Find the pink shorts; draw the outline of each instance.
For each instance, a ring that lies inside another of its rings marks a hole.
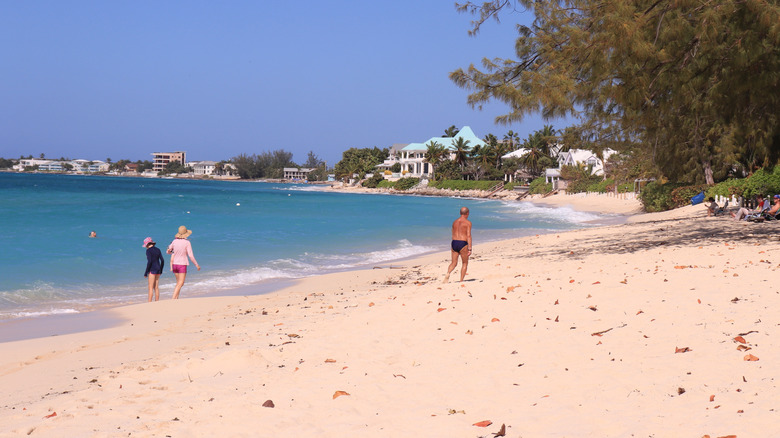
[[[172,268],[173,273],[182,273],[186,274],[187,272],[187,265],[180,265],[174,264],[173,263]]]

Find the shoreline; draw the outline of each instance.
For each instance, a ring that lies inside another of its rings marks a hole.
[[[42,337],[48,337],[109,328],[122,322],[110,316],[112,310],[145,302],[145,294],[138,293],[140,300],[134,301],[128,300],[96,305],[91,309],[84,309],[72,312],[25,316],[0,320],[0,343]],[[273,278],[261,282],[196,294],[185,299],[194,299],[214,297],[249,296],[275,293],[288,287],[291,283],[332,273],[347,272],[381,268],[385,266],[426,257],[442,251],[432,250],[424,253],[378,263],[373,266],[357,266],[296,278]],[[623,224],[631,216],[621,212],[608,203],[599,205],[597,209],[587,209],[588,203],[577,203],[573,205],[566,201],[568,197],[557,195],[539,202],[536,198],[519,201],[533,204],[546,208],[569,207],[576,211],[601,215],[605,217],[581,223],[599,227]],[[437,195],[382,191],[377,193],[376,189],[358,188],[358,193],[368,194],[388,194],[412,196],[448,196],[444,194]],[[487,241],[498,242],[512,240],[518,237],[502,238]],[[355,188],[344,190],[336,189],[336,191],[352,193]],[[513,200],[491,199],[500,202],[514,202]],[[544,234],[560,232],[555,230],[547,230]]]
[[[726,436],[761,436],[773,428],[779,388],[773,371],[780,356],[780,329],[772,315],[778,296],[767,279],[778,267],[779,251],[773,223],[753,224],[708,217],[696,206],[635,217],[629,223],[477,244],[465,283],[440,283],[450,258],[442,252],[395,264],[402,269],[376,269],[335,273],[306,278],[274,294],[239,297],[216,297],[138,304],[110,310],[123,321],[114,328],[0,344],[2,428],[13,434],[95,436],[116,434],[190,436],[250,436],[261,428],[267,436],[396,436],[421,434],[470,438],[496,432],[504,424],[508,436]],[[262,406],[272,399],[275,408]]]

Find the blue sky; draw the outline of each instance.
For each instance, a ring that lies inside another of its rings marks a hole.
[[[517,22],[529,23],[533,16],[524,12],[504,13],[500,24],[487,23],[476,38],[467,36],[472,16],[456,12],[453,1],[427,0],[302,2],[236,1],[3,1],[0,5],[0,156],[12,159],[24,155],[94,159],[150,159],[153,151],[186,150],[189,160],[225,160],[242,153],[254,154],[277,149],[293,152],[295,161],[302,163],[311,149],[332,167],[348,147],[388,147],[394,143],[420,142],[441,134],[449,125],[469,125],[480,138],[491,132],[501,138],[510,128],[524,137],[546,123],[536,116],[509,126],[494,124],[495,117],[506,112],[504,104],[490,104],[480,111],[466,105],[467,92],[448,80],[449,72],[487,58],[512,57]],[[552,121],[557,129],[565,127],[565,121]]]

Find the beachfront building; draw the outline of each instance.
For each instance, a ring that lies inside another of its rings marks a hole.
[[[20,159],[18,163],[11,168],[18,171],[23,171],[27,168],[30,168],[36,166],[39,168],[43,165],[47,165],[52,162],[52,160],[38,159]]]
[[[183,165],[187,166],[186,159],[186,152],[182,151],[177,151],[175,152],[156,152],[152,153],[153,159],[153,171],[158,172],[163,171],[168,163],[172,161],[179,161]]]
[[[213,175],[215,171],[215,167],[217,163],[213,161],[190,161],[189,165],[193,170],[193,174],[198,176],[202,176]]]
[[[392,180],[398,180],[401,176],[401,172],[392,172],[392,169],[395,165],[400,163],[403,148],[409,145],[408,143],[395,143],[390,148],[388,158],[383,161],[384,162],[375,167],[385,175],[385,179]]]
[[[93,173],[96,172],[108,172],[110,166],[108,163],[98,160],[88,162],[87,168],[87,172]]]
[[[602,176],[605,174],[604,163],[609,157],[617,152],[607,148],[603,153],[604,161],[590,150],[578,149],[571,149],[558,155],[559,168],[550,168],[545,170],[545,179],[546,183],[551,183],[554,190],[565,189],[567,185],[565,181],[561,179],[561,170],[563,166],[577,166],[582,165],[591,168],[591,175]]]
[[[429,145],[433,142],[439,143],[446,149],[449,154],[449,158],[453,160],[455,149],[454,144],[460,138],[468,142],[468,146],[472,149],[477,146],[486,146],[485,142],[474,134],[472,130],[469,126],[465,126],[453,137],[432,137],[422,143],[410,143],[401,150],[401,156],[399,160],[401,164],[403,176],[408,177],[431,178],[434,171],[433,165],[425,161],[425,155]]]
[[[39,164],[38,170],[43,171],[62,172],[64,168],[63,167],[63,162],[59,161],[46,160],[49,162]]]
[[[558,156],[559,168],[566,166],[575,166],[582,165],[591,167],[591,175],[604,176],[604,162],[593,152],[589,150],[579,149],[572,149],[566,152],[563,152]],[[609,157],[617,152],[607,148],[603,153],[604,160],[608,160]]]
[[[72,171],[75,172],[108,172],[110,165],[100,160],[92,161],[82,159],[70,160],[25,159],[21,159],[18,164],[12,167],[16,171],[25,171],[25,169],[34,168],[39,171],[56,172]]]
[[[308,181],[308,174],[317,169],[313,168],[283,168],[283,179],[294,180],[301,180]]]

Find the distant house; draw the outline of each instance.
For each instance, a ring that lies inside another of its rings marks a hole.
[[[87,169],[87,172],[93,173],[96,172],[107,172],[111,166],[107,163],[99,160],[88,163]]]
[[[566,188],[566,183],[561,178],[561,170],[563,166],[577,166],[582,165],[591,167],[591,175],[603,176],[605,172],[604,169],[604,162],[591,151],[582,149],[572,149],[565,152],[561,152],[558,157],[559,167],[555,168],[546,169],[545,174],[545,181],[552,184],[554,189],[562,189]],[[606,160],[611,156],[617,152],[607,148],[603,153],[604,160]]]
[[[40,166],[44,165],[48,165],[52,160],[38,159],[20,159],[18,163],[11,168],[18,171],[24,171],[26,167]]]
[[[124,168],[126,172],[135,173],[139,172],[138,171],[138,167],[139,167],[137,163],[127,163]]]
[[[208,175],[213,175],[215,170],[216,162],[214,161],[191,161],[188,166],[192,168],[195,175],[203,176]]]
[[[308,174],[317,169],[313,168],[283,168],[283,179],[292,180],[304,180],[304,181],[308,180]]]
[[[152,153],[153,159],[153,170],[157,172],[163,171],[168,163],[172,161],[179,161],[183,165],[187,166],[186,159],[186,152],[182,151],[177,151],[175,152],[156,152]]]
[[[601,176],[604,174],[604,163],[601,159],[597,157],[595,153],[591,151],[582,149],[572,149],[568,151],[560,153],[558,158],[559,164],[559,168],[565,166],[575,166],[580,165],[591,166],[591,174]],[[604,160],[607,160],[611,156],[617,152],[607,148],[603,153]]]
[[[462,138],[467,141],[470,149],[476,146],[484,146],[487,144],[475,135],[469,126],[464,126],[455,137],[431,137],[423,143],[410,143],[401,150],[401,155],[399,162],[401,163],[402,171],[406,176],[413,177],[430,178],[434,173],[433,165],[425,161],[425,154],[427,153],[428,145],[432,142],[436,142],[442,145],[449,153],[451,160],[454,156],[454,144],[458,138]]]

